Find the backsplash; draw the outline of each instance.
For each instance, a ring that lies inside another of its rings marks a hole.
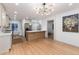
[[[41,24],[38,22],[32,22],[32,30],[41,30]]]

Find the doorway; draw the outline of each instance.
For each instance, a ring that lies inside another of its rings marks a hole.
[[[47,26],[48,36],[49,39],[54,39],[54,22],[55,21],[51,20],[47,22]]]

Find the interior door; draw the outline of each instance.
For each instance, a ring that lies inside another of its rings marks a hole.
[[[49,38],[53,39],[54,33],[54,24],[53,20],[49,21],[48,20],[47,26],[48,34],[48,38]]]

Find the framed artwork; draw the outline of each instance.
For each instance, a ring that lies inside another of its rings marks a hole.
[[[14,32],[18,30],[18,24],[16,23],[12,23],[12,31]]]
[[[66,32],[78,32],[79,22],[79,14],[73,14],[75,15],[64,16],[63,19],[63,31]]]

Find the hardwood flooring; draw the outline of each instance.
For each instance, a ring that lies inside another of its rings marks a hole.
[[[77,47],[76,47],[66,44],[53,40],[49,39],[44,39],[29,41],[30,42],[19,40],[21,39],[17,39],[13,41],[13,43],[11,51],[5,54],[6,55],[78,55],[79,53],[79,48]]]

